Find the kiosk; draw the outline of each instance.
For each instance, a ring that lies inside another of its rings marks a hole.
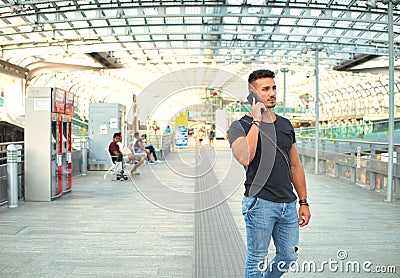
[[[108,170],[111,166],[109,162],[109,154],[105,151],[109,145],[115,132],[121,132],[125,146],[127,138],[125,137],[126,131],[126,106],[116,103],[91,103],[89,106],[89,120],[88,125],[89,147],[89,151],[88,170]]]
[[[41,87],[33,87],[28,90],[25,107],[26,111],[25,116],[26,117],[24,138],[25,144],[25,176],[26,180],[25,189],[25,199],[28,201],[50,201],[62,195],[63,191],[63,152],[66,153],[66,141],[63,134],[63,116],[65,109],[65,91],[57,88]]]

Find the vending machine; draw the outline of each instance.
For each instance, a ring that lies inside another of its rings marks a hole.
[[[65,109],[65,91],[56,88],[42,87],[30,87],[28,91],[25,108],[25,130],[24,134],[25,148],[25,176],[26,180],[25,189],[25,199],[28,201],[50,201],[61,196],[63,192],[63,184],[62,169],[63,163],[62,159],[63,147],[63,116]]]
[[[62,117],[62,148],[61,157],[62,161],[61,165],[62,169],[62,189],[63,193],[69,191],[67,190],[68,184],[68,165],[67,161],[68,147],[67,141],[68,133],[68,119],[67,115],[63,114]]]
[[[74,94],[66,90],[65,95],[65,114],[63,118],[63,132],[66,142],[65,165],[63,160],[63,193],[70,192],[72,189],[72,117],[74,113]]]
[[[50,183],[51,185],[51,196],[54,197],[59,196],[58,185],[58,165],[57,161],[58,149],[58,114],[56,113],[51,113],[51,151],[51,162],[50,160],[51,166],[50,165],[51,169],[50,173],[51,177]],[[30,133],[26,134],[28,128],[26,126],[25,131],[25,142],[29,139],[27,138],[29,134]],[[26,196],[26,192],[25,195],[26,200],[28,200]],[[25,165],[27,165],[27,163],[25,160]],[[25,150],[26,148],[27,147],[25,143]],[[24,157],[27,157],[26,153]],[[24,172],[27,173],[27,171]],[[27,187],[27,185],[24,186]]]

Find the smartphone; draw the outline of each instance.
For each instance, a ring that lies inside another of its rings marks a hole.
[[[255,99],[255,103],[260,102],[264,103],[263,101],[256,93],[252,92],[247,96],[247,99],[251,106],[253,103],[253,99]],[[264,111],[264,108],[261,108],[261,113],[265,112]]]

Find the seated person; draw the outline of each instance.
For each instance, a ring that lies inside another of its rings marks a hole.
[[[153,164],[155,162],[151,160],[151,154],[150,150],[146,149],[142,139],[139,134],[139,132],[135,132],[134,135],[135,140],[130,145],[131,149],[132,147],[136,153],[146,153],[149,164]]]
[[[119,161],[118,160],[118,158],[122,157],[122,159],[126,162],[133,161],[134,157],[133,153],[123,153],[120,149],[120,147],[118,143],[122,140],[122,136],[120,132],[116,132],[118,133],[114,133],[112,142],[110,143],[109,147],[109,151],[112,157],[113,162]],[[137,170],[138,167],[144,162],[144,158],[141,158],[137,164],[135,165],[131,171],[133,175],[138,175],[140,174]]]
[[[153,145],[148,145],[146,144],[147,140],[147,136],[146,134],[142,134],[141,139],[142,137],[142,141],[145,147],[145,149],[149,150],[152,155],[153,155],[155,162],[155,163],[159,163],[162,161],[158,160],[157,156],[156,151]]]

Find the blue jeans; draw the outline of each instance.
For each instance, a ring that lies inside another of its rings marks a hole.
[[[275,277],[281,277],[289,267],[291,263],[297,261],[297,254],[299,238],[299,231],[298,216],[296,206],[296,201],[288,203],[278,203],[269,201],[259,198],[244,196],[242,202],[242,211],[246,226],[247,247],[245,276],[246,278]],[[269,263],[267,259],[268,250],[272,236],[276,250],[276,255]]]
[[[146,149],[150,150],[150,153],[153,154],[154,158],[156,161],[158,160],[157,157],[154,146],[153,145],[149,145],[145,147]]]

